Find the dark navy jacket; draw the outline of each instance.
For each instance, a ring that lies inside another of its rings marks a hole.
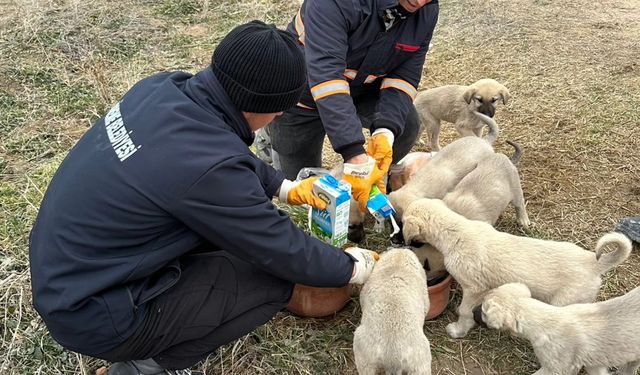
[[[211,71],[207,69],[194,76],[180,72],[159,74],[138,82],[108,114],[87,131],[64,160],[47,190],[30,237],[30,257],[34,304],[55,339],[64,346],[78,352],[93,355],[111,350],[132,334],[144,318],[146,302],[174,284],[180,276],[180,257],[206,241],[237,256],[282,279],[314,286],[343,286],[350,280],[353,262],[344,252],[306,235],[272,204],[271,200],[283,181],[283,175],[256,158],[249,149],[253,134],[243,116],[233,105]]]
[[[305,0],[298,13],[288,27],[288,31],[298,38],[305,51],[310,89],[303,95],[299,106],[318,109],[323,125],[335,151],[340,153],[345,159],[364,152],[363,145],[362,127],[350,96],[369,95],[374,91],[380,95],[376,111],[377,120],[373,126],[391,129],[396,136],[402,133],[408,111],[417,92],[429,43],[438,18],[439,6],[437,0],[433,1],[405,19],[394,24],[388,31],[383,23],[383,11],[399,4],[397,0]]]

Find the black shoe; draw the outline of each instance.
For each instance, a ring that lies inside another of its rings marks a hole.
[[[114,363],[109,369],[106,375],[204,375],[204,372],[194,371],[189,369],[177,370],[167,370],[163,368],[156,362],[152,359],[147,359],[145,360],[140,360],[120,362]]]
[[[633,241],[640,244],[640,215],[635,217],[628,217],[621,219],[616,228],[616,231],[623,233]]]

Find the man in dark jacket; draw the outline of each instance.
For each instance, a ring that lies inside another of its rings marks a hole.
[[[334,150],[342,156],[346,174],[370,175],[385,192],[383,181],[392,162],[397,162],[409,152],[419,135],[420,123],[413,102],[421,77],[426,54],[438,16],[438,2],[429,0],[367,0],[361,1],[305,0],[288,28],[304,49],[309,79],[309,84],[297,106],[287,111],[267,127],[272,143],[274,166],[284,172],[287,178],[293,178],[302,167],[320,166],[323,138],[327,135]],[[356,184],[351,191],[363,210],[371,187],[366,184]],[[363,126],[371,131],[366,152],[364,147]]]
[[[179,72],[157,74],[139,82],[78,141],[56,172],[45,195],[30,238],[30,258],[34,305],[56,341],[71,350],[115,362],[108,374],[167,374],[168,370],[189,368],[219,347],[263,325],[288,303],[295,282],[324,288],[364,282],[372,270],[376,253],[362,249],[350,249],[347,253],[306,235],[270,202],[275,195],[284,202],[322,207],[325,203],[311,193],[311,179],[296,184],[255,157],[249,149],[255,131],[270,122],[279,113],[297,103],[306,81],[303,55],[295,40],[286,32],[256,21],[237,27],[225,37],[214,52],[211,65],[195,75]]]

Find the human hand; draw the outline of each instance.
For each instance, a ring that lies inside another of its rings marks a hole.
[[[343,174],[343,179],[351,185],[351,192],[352,196],[358,203],[361,212],[366,212],[366,207],[367,203],[373,183],[372,175],[375,168],[375,160],[367,155],[367,163],[358,164],[344,163]]]
[[[350,164],[363,164],[368,162],[369,161],[369,157],[368,154],[364,153],[357,155],[347,160],[345,160],[345,163]]]
[[[326,202],[314,194],[312,190],[313,184],[319,177],[311,177],[298,182],[292,182],[291,185],[286,193],[286,203],[296,205],[307,204],[321,210],[326,208]],[[284,188],[285,183],[283,183]]]
[[[373,181],[382,193],[386,193],[386,189],[385,178],[387,175],[392,162],[393,153],[392,148],[394,135],[390,130],[382,128],[375,131],[369,140],[367,148],[367,152],[375,161],[375,168],[372,177]]]
[[[371,274],[376,263],[380,257],[377,252],[357,247],[350,247],[345,250],[345,252],[351,255],[354,259],[354,266],[352,276],[349,283],[360,284],[364,284]]]

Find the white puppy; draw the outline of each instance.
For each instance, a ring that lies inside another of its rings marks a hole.
[[[620,375],[635,375],[640,365],[640,288],[636,288],[627,294],[604,302],[584,304],[575,304],[563,307],[558,307],[541,302],[532,298],[528,287],[520,283],[509,283],[490,291],[485,297],[481,306],[474,311],[474,315],[479,323],[495,329],[505,329],[530,341],[541,367],[534,375],[576,375],[584,365],[589,375],[601,375],[610,374],[607,367],[618,366]]]
[[[430,344],[423,331],[423,325],[430,306],[426,278],[424,270],[411,250],[400,248],[395,248],[382,253],[369,278],[361,290],[360,297],[362,312],[361,324],[355,329],[353,347],[356,366],[360,375],[375,374],[378,369],[384,369],[387,374],[401,374],[404,370],[410,374],[431,375],[431,361]]]
[[[410,205],[404,216],[404,237],[406,241],[415,240],[433,245],[443,253],[446,268],[463,289],[463,297],[458,310],[459,320],[446,326],[448,334],[455,338],[464,337],[475,324],[471,309],[478,304],[484,293],[503,284],[511,282],[522,282],[530,288],[534,297],[548,303],[559,306],[575,303],[593,302],[598,294],[601,283],[600,275],[626,260],[631,251],[631,241],[620,233],[608,233],[599,240],[594,253],[568,242],[557,242],[517,236],[497,231],[489,224],[479,221],[469,220],[449,209],[441,200],[421,199]],[[603,254],[603,246],[613,242],[618,246],[615,252]]]

